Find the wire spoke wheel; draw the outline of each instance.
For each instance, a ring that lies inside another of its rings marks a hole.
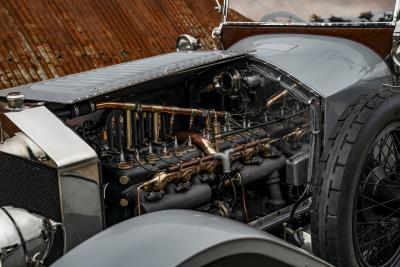
[[[378,135],[370,149],[361,174],[358,191],[355,197],[353,220],[353,240],[357,258],[360,263],[365,266],[390,266],[399,259],[400,255],[400,123],[396,122],[387,127]]]

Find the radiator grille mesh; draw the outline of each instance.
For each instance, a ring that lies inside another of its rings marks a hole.
[[[32,161],[11,155],[6,153],[0,152],[0,206],[11,206],[23,208],[58,222],[62,222],[60,196],[57,169]],[[47,264],[50,264],[63,255],[63,244],[64,242],[62,233],[58,232],[55,237],[53,248],[50,253],[46,261]]]

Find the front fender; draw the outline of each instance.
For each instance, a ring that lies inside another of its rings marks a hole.
[[[165,210],[144,215],[128,220],[111,227],[81,244],[56,262],[52,267],[81,266],[95,266],[99,267],[114,266],[147,266],[192,266],[203,266],[219,259],[235,255],[254,254],[264,256],[269,263],[277,263],[287,266],[295,266],[326,267],[330,265],[312,255],[289,244],[282,240],[243,224],[218,216],[199,212],[180,210]]]

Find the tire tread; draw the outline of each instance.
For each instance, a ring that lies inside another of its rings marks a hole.
[[[350,152],[365,124],[373,112],[381,105],[391,97],[399,93],[391,89],[383,88],[368,94],[364,94],[350,104],[349,106],[339,119],[335,130],[330,137],[321,158],[319,175],[313,179],[313,202],[311,206],[311,224],[313,251],[318,256],[334,264],[339,264],[337,254],[331,252],[336,250],[338,243],[337,230],[336,230],[338,214],[337,200],[342,192],[341,185],[344,171],[347,165],[348,157]]]

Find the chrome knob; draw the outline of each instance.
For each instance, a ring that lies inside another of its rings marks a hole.
[[[25,97],[23,93],[19,92],[12,92],[7,95],[8,108],[11,109],[15,110],[19,110],[24,108],[24,103]]]

